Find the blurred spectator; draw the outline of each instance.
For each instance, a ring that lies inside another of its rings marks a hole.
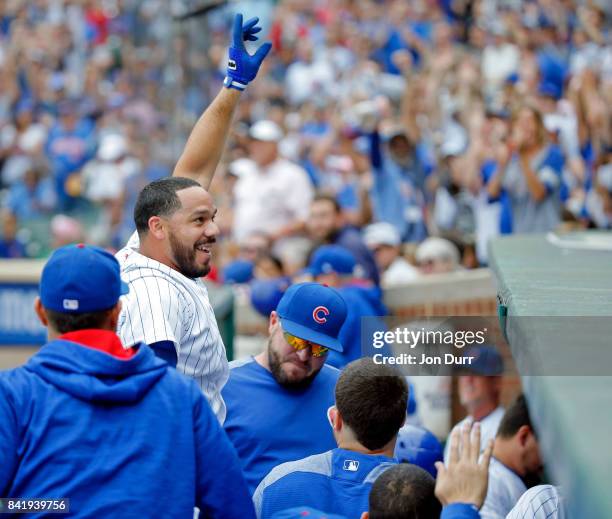
[[[234,237],[238,241],[256,231],[268,233],[274,240],[287,237],[303,228],[308,215],[308,211],[313,192],[312,186],[305,171],[297,165],[279,156],[278,145],[283,136],[282,129],[273,121],[263,120],[254,124],[249,131],[250,140],[249,149],[252,160],[251,171],[240,176],[235,187],[234,228]]]
[[[51,239],[51,247],[54,249],[67,245],[80,242],[84,239],[83,229],[80,223],[75,219],[62,214],[58,214],[52,218],[50,225]]]
[[[283,0],[271,5],[258,4],[256,14],[267,21],[275,51],[268,58],[259,83],[251,87],[241,103],[224,159],[228,170],[217,188],[223,244],[234,258],[236,248],[254,232],[268,235],[267,252],[277,256],[290,276],[305,265],[310,243],[303,236],[313,189],[331,196],[340,206],[335,238],[318,236],[309,224],[306,234],[319,244],[338,244],[349,248],[370,279],[377,280],[373,260],[361,258],[365,247],[351,245],[366,224],[386,222],[396,227],[402,243],[419,243],[429,236],[445,236],[467,250],[460,263],[487,265],[487,243],[499,233],[544,232],[555,229],[563,216],[582,226],[610,227],[605,174],[600,174],[612,139],[612,47],[610,43],[610,13],[594,4],[569,0],[561,2],[437,2],[385,0],[325,4]],[[2,2],[0,37],[0,188],[8,190],[22,182],[30,164],[49,164],[49,180],[55,191],[51,212],[80,218],[85,239],[118,249],[134,231],[130,219],[136,194],[146,182],[169,175],[193,124],[222,81],[226,29],[236,5],[229,3],[185,24],[179,37],[172,32],[172,5],[166,2],[112,2],[102,7],[92,2],[39,1],[31,5],[22,1]],[[108,169],[113,161],[100,160],[107,138],[124,137],[125,160],[134,167],[133,174]],[[247,131],[262,127],[257,122],[269,121],[261,139],[251,140]],[[46,209],[32,218],[43,223]],[[345,242],[341,238],[347,225],[352,226]],[[508,130],[510,114],[517,114]]]
[[[370,137],[370,157],[374,174],[374,180],[371,192],[374,218],[379,221],[385,221],[394,225],[398,230],[403,241],[409,242],[420,241],[426,237],[427,233],[425,223],[425,200],[424,187],[425,177],[424,168],[417,158],[415,146],[410,140],[406,130],[399,128],[390,128],[385,136],[386,144],[381,143],[381,135],[376,131]]]
[[[51,213],[55,207],[57,198],[52,180],[47,176],[41,164],[30,163],[30,165],[26,170],[22,179],[15,182],[11,187],[7,196],[6,203],[7,209],[17,216],[21,220],[25,220],[39,218],[47,215]]]
[[[603,157],[603,163],[597,170],[595,178],[594,188],[588,193],[586,201],[586,210],[588,215],[598,228],[607,229],[612,228],[612,144],[606,149],[606,153]]]
[[[493,197],[499,197],[502,188],[508,192],[512,208],[514,232],[522,233],[529,232],[544,232],[554,230],[560,221],[561,205],[560,192],[563,157],[558,147],[547,142],[546,133],[541,113],[534,108],[525,105],[517,113],[513,121],[510,139],[508,143],[500,147],[499,169],[488,185],[489,194]]]
[[[74,100],[66,100],[58,105],[58,122],[50,129],[47,145],[47,153],[50,160],[52,174],[55,180],[57,193],[59,198],[59,208],[66,210],[76,210],[79,206],[79,201],[82,194],[79,175],[81,167],[93,156],[95,149],[95,126],[91,119],[85,117],[80,113],[78,103]]]
[[[369,249],[373,252],[378,268],[381,273],[381,287],[388,288],[405,284],[418,278],[419,274],[419,270],[401,256],[401,243],[399,234],[396,228],[392,225],[386,222],[378,222],[370,225],[364,229],[364,240]]]
[[[454,426],[453,431],[460,431],[466,422],[479,422],[481,426],[481,445],[483,450],[489,440],[494,439],[505,410],[500,403],[503,369],[504,371],[503,359],[494,346],[473,346],[463,354],[473,359],[470,365],[463,366],[462,373],[457,377],[459,401],[469,415]],[[450,442],[447,442],[443,457],[448,461],[449,453],[448,447]]]
[[[256,279],[272,279],[281,277],[284,275],[283,264],[277,257],[271,254],[264,254],[259,255],[255,261],[253,274]]]
[[[267,234],[259,232],[254,232],[244,237],[245,238],[238,243],[239,249],[239,258],[255,262],[257,257],[268,252],[271,247],[271,241]]]
[[[370,280],[377,285],[379,281],[379,271],[372,254],[368,249],[358,229],[349,225],[345,225],[340,206],[335,198],[327,195],[317,195],[310,206],[310,214],[306,224],[309,237],[318,245],[333,244],[345,248],[353,254],[361,271],[356,275]]]
[[[360,358],[362,354],[361,338],[370,336],[368,330],[378,330],[385,329],[385,324],[379,319],[388,313],[382,301],[382,293],[379,287],[373,286],[364,286],[363,282],[355,278],[356,260],[350,251],[337,245],[324,245],[314,251],[308,269],[313,276],[315,281],[338,289],[348,306],[348,312],[345,324],[340,333],[340,340],[343,346],[342,352],[331,351],[326,362],[340,369],[353,360]],[[369,320],[361,319],[368,316]]]
[[[513,508],[521,496],[527,489],[523,480],[527,476],[537,474],[542,468],[542,463],[537,436],[531,421],[525,397],[521,394],[507,409],[501,421],[496,437],[489,472],[489,487],[486,499],[480,512],[483,519],[503,519]]]
[[[419,245],[415,253],[415,257],[418,266],[423,274],[433,274],[453,272],[459,268],[460,260],[459,252],[456,246],[450,241],[442,238],[434,237],[428,238]]]
[[[26,257],[26,252],[25,245],[17,237],[17,219],[14,214],[4,210],[0,215],[2,218],[2,234],[0,237],[0,258],[9,258],[14,259]]]

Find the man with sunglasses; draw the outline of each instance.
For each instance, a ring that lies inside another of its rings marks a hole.
[[[221,394],[227,406],[227,415],[224,426],[238,453],[249,489],[253,492],[261,480],[277,465],[331,449],[336,445],[326,415],[327,409],[334,404],[334,389],[339,373],[337,369],[325,364],[329,350],[342,352],[342,345],[337,337],[345,321],[348,306],[336,289],[315,283],[299,283],[289,288],[269,318],[269,341],[265,350],[257,356],[230,363],[230,377]]]

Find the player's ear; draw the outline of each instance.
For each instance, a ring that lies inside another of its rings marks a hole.
[[[151,216],[148,221],[149,233],[155,237],[156,239],[161,240],[165,238],[166,236],[165,226],[163,224],[163,220],[158,216]]]
[[[118,300],[116,305],[111,309],[110,314],[110,321],[109,325],[110,329],[115,330],[117,329],[117,326],[119,317],[122,307],[122,301]]]
[[[274,329],[280,321],[280,319],[276,311],[272,311],[270,314],[269,321],[269,331],[270,335],[272,333]]]
[[[34,304],[35,313],[36,313],[41,323],[46,327],[48,326],[48,319],[46,315],[46,313],[41,301],[40,297],[36,297]]]

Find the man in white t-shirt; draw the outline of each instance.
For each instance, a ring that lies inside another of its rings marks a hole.
[[[296,164],[280,156],[278,145],[283,136],[281,128],[273,121],[264,120],[256,122],[250,129],[249,134],[251,140],[249,148],[251,160],[251,169],[240,176],[234,188],[235,206],[234,210],[233,233],[235,240],[240,241],[256,232],[264,232],[273,239],[288,237],[302,230],[309,213],[311,201],[314,195],[314,189],[306,171]]]
[[[482,346],[475,346],[466,351],[465,355],[473,358],[471,365],[464,366],[463,374],[458,377],[458,388],[460,404],[468,411],[468,416],[458,423],[454,428],[459,430],[465,422],[481,422],[482,445],[486,445],[490,439],[494,439],[505,410],[500,404],[501,378],[504,367],[502,357],[493,346]],[[449,442],[447,441],[444,456],[446,462],[448,459]]]
[[[536,474],[542,469],[542,463],[538,441],[530,419],[526,399],[521,394],[507,409],[501,421],[495,441],[489,472],[489,485],[486,499],[480,511],[481,519],[505,519],[527,488],[523,481],[525,477]]]

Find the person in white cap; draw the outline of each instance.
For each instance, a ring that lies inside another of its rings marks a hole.
[[[427,274],[445,273],[454,271],[458,269],[460,265],[460,256],[458,248],[449,240],[437,237],[429,237],[420,244],[417,249],[415,255],[418,265],[422,273]]]
[[[235,208],[234,212],[233,233],[235,240],[240,241],[254,232],[264,232],[274,239],[289,237],[302,229],[309,213],[309,206],[315,192],[306,171],[299,166],[280,156],[278,144],[283,137],[283,130],[275,123],[268,120],[257,121],[250,129],[249,134],[251,140],[249,148],[253,168],[250,174],[240,176],[234,189]]]
[[[420,276],[419,271],[404,258],[400,255],[401,241],[399,233],[393,225],[387,222],[379,222],[367,226],[364,231],[364,240],[367,246],[374,254],[375,260],[381,274],[381,286],[384,288],[396,286],[411,282]]]

